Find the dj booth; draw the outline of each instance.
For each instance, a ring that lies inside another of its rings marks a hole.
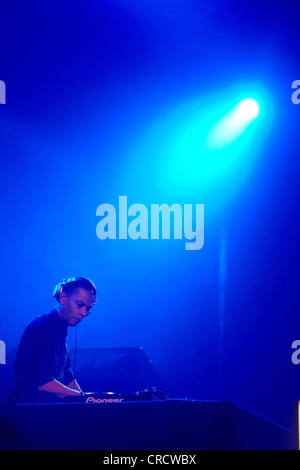
[[[122,390],[122,393],[89,394],[75,399],[69,398],[57,403],[16,404],[7,408],[3,417],[1,434],[5,449],[62,450],[210,450],[235,449],[269,449],[282,450],[297,449],[297,435],[289,430],[256,414],[244,409],[230,401],[223,402],[186,399],[171,397],[160,391],[161,382],[151,363],[141,349],[136,348],[128,349],[85,350],[79,351],[77,367],[79,383],[101,390]],[[142,390],[133,393],[132,390]],[[154,384],[159,386],[153,389]]]
[[[93,401],[81,403],[21,404],[12,406],[6,417],[6,449],[42,449],[125,450],[192,450],[253,449],[296,450],[297,443],[295,434],[285,428],[243,409],[231,402],[224,402],[172,399],[165,400],[102,402]]]

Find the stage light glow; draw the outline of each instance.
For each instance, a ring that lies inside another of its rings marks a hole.
[[[259,106],[256,100],[255,100],[251,98],[247,98],[243,100],[242,100],[239,105],[239,112],[241,116],[242,119],[253,119],[258,115],[259,111]]]
[[[227,146],[243,134],[252,121],[259,115],[259,106],[256,100],[251,98],[247,98],[242,100],[236,105],[222,118],[218,121],[209,134],[207,141],[208,148],[215,149],[221,148]]]
[[[205,95],[192,97],[189,101],[184,101],[171,108],[164,114],[160,114],[157,120],[153,121],[148,130],[133,147],[131,164],[127,170],[127,175],[140,175],[132,180],[132,185],[138,185],[140,193],[144,193],[144,200],[147,199],[150,178],[152,188],[151,195],[157,191],[157,197],[172,200],[205,201],[209,198],[212,207],[217,209],[236,194],[250,175],[254,178],[253,170],[273,122],[274,116],[273,100],[266,89],[259,84],[240,84]],[[140,179],[142,174],[147,175],[147,180]]]

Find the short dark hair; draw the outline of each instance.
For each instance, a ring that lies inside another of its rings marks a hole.
[[[96,289],[93,283],[87,279],[83,278],[82,278],[82,280],[77,280],[66,285],[64,289],[62,290],[65,291],[69,296],[75,289],[82,288],[83,288],[90,292],[92,295],[96,296]]]
[[[97,293],[96,288],[93,282],[90,280],[86,278],[80,277],[73,277],[71,278],[65,279],[60,283],[56,285],[53,294],[54,297],[59,301],[62,292],[66,292],[68,296],[69,294],[70,296],[71,292],[80,287],[85,289],[95,296],[95,301]]]

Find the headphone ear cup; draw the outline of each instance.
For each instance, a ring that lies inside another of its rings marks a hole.
[[[53,298],[54,296],[57,301],[61,300],[60,299],[60,297],[64,289],[64,286],[70,282],[72,282],[73,277],[69,279],[63,279],[63,281],[62,282],[57,284],[54,289],[53,294]]]
[[[56,285],[54,289],[53,296],[57,301],[59,301],[61,294],[63,290],[63,285],[64,284],[60,283]]]

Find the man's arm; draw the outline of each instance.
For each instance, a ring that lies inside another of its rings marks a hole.
[[[60,398],[63,398],[67,396],[76,395],[80,395],[81,391],[79,386],[76,381],[75,381],[78,387],[78,389],[71,388],[67,386],[66,386],[54,379],[53,380],[43,385],[38,387],[39,392],[40,391],[45,391],[54,395]],[[72,381],[70,385],[72,385],[74,381]]]

